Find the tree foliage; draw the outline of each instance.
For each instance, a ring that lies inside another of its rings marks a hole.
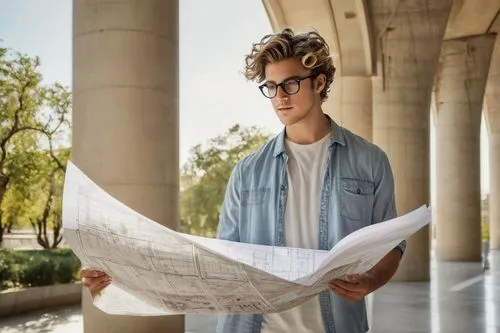
[[[218,224],[226,186],[232,170],[238,161],[255,150],[269,139],[270,135],[255,127],[243,128],[238,125],[234,125],[225,133],[209,140],[206,146],[198,145],[191,149],[189,159],[181,172],[181,204],[180,208],[181,218],[181,231],[189,233],[207,236],[214,236]]]
[[[61,232],[62,226],[62,192],[64,181],[65,169],[70,156],[70,149],[61,149],[46,155],[41,160],[45,162],[44,169],[45,173],[40,179],[38,190],[32,199],[37,200],[37,204],[32,206],[34,208],[31,214],[27,217],[37,235],[37,241],[43,248],[56,248],[62,240],[62,236]],[[49,227],[52,231],[52,240],[50,239],[48,231]]]
[[[34,221],[38,226],[39,218],[43,219],[40,231],[47,227],[47,223],[52,223],[55,227],[57,201],[58,189],[61,185],[61,175],[64,171],[69,151],[59,148],[64,141],[64,137],[69,132],[70,122],[71,103],[69,90],[58,83],[51,85],[43,85],[40,70],[40,61],[38,57],[32,57],[0,47],[0,217],[0,242],[4,232],[20,221]],[[43,217],[46,210],[48,215]]]

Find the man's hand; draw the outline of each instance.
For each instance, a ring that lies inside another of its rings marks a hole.
[[[360,300],[370,293],[375,290],[378,283],[374,275],[369,272],[365,272],[367,273],[361,274],[351,275],[347,277],[347,281],[338,279],[332,280],[330,283],[330,288],[333,292],[342,297],[352,302],[355,302]]]
[[[333,292],[346,299],[352,301],[358,301],[368,294],[376,290],[386,284],[391,278],[397,270],[402,254],[398,247],[392,250],[373,267],[368,271],[362,274],[351,275],[347,277],[347,281],[337,279],[330,282],[330,288]]]
[[[98,294],[106,287],[111,283],[111,277],[105,273],[100,271],[92,270],[83,268],[81,271],[82,280],[82,284],[88,288],[92,296],[96,296]]]

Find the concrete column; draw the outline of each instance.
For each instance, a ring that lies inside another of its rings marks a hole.
[[[179,176],[178,143],[178,0],[106,1],[73,0],[73,101],[74,105],[73,152],[73,161],[96,182],[118,199],[144,215],[164,225],[174,228],[178,225]],[[100,332],[112,333],[141,332],[184,332],[184,316],[143,317],[111,316],[105,314],[92,305],[86,289],[83,296],[84,329],[85,333]]]
[[[486,108],[485,118],[489,136],[489,167],[490,177],[489,212],[490,234],[490,245],[492,249],[500,250],[500,205],[498,204],[500,201],[500,38],[497,36],[490,67],[489,77],[487,83],[485,96]]]
[[[332,100],[326,102],[323,110],[330,115],[344,127],[357,134],[369,141],[372,141],[372,86],[370,77],[356,76],[340,76],[334,80],[331,96],[329,98]]]
[[[440,48],[452,2],[448,0],[442,1],[383,1],[369,0],[368,4],[373,35],[376,41],[377,65],[377,76],[373,80],[373,141],[387,153],[393,169],[395,180],[397,209],[399,216],[430,202],[429,170],[430,166],[429,159],[430,152],[429,139],[429,107],[434,73],[438,62]],[[429,270],[429,229],[426,227],[409,238],[406,251],[394,280],[405,281],[428,281],[430,277]]]
[[[500,122],[500,114],[497,113],[495,118],[497,130],[496,132],[491,131],[489,138],[489,160],[490,182],[489,205],[489,224],[490,244],[490,248],[494,250],[500,250],[500,206],[498,203],[500,200],[500,130],[498,130]]]
[[[436,256],[438,260],[481,261],[481,205],[480,166],[480,134],[481,114],[491,55],[495,38],[494,34],[478,36],[444,41],[442,47],[435,85],[436,115],[436,205],[435,209],[436,229]]]

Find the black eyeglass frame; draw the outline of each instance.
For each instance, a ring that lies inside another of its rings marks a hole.
[[[274,98],[277,94],[279,88],[288,95],[293,95],[297,94],[300,90],[301,86],[301,81],[311,78],[315,78],[320,74],[311,74],[305,77],[293,78],[291,78],[286,80],[278,84],[275,84],[276,88],[275,92],[273,96],[269,96],[265,94],[263,89],[267,86],[267,82],[263,84],[258,87],[261,92],[266,98],[270,99]],[[291,82],[289,81],[294,81],[298,84],[298,88],[296,92],[292,93],[289,93],[285,88],[285,84]]]

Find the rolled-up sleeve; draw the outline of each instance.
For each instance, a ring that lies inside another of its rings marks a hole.
[[[375,175],[375,192],[373,212],[372,220],[372,224],[389,220],[397,217],[397,214],[395,200],[395,190],[393,173],[387,155],[381,150],[379,160],[375,167],[376,170]],[[404,254],[406,247],[406,240],[403,240],[397,247],[401,252],[401,254]]]
[[[238,163],[233,169],[228,182],[224,198],[222,210],[219,223],[217,230],[217,238],[232,241],[240,241],[239,227],[240,207],[240,195],[241,173],[240,166]]]

